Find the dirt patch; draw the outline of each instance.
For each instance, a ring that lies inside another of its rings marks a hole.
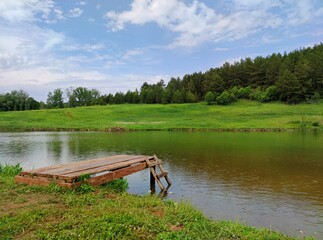
[[[152,214],[160,218],[163,218],[165,214],[164,215],[164,211],[158,210],[154,210],[153,209]]]
[[[121,127],[113,127],[111,128],[105,129],[106,132],[124,132],[127,130],[125,128]]]
[[[169,227],[171,231],[180,231],[184,229],[184,226],[180,224],[181,225],[170,225]]]
[[[6,199],[6,201],[3,201],[0,207],[0,217],[1,215],[10,214],[14,214],[24,208],[34,207],[38,205],[42,205],[44,206],[48,204],[61,204],[57,201],[55,197],[46,194],[36,193],[27,193],[25,194],[21,194],[19,195],[19,199],[15,198],[16,199]]]

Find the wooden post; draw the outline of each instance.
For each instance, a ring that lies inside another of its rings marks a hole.
[[[154,176],[152,172],[150,170],[150,189],[151,193],[155,193],[156,191],[155,177]],[[153,166],[154,172],[155,170],[155,166]]]

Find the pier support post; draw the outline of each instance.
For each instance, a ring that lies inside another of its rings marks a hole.
[[[150,170],[150,189],[151,193],[155,193],[156,191],[155,177],[154,176]],[[153,166],[154,171],[156,170],[155,166]]]

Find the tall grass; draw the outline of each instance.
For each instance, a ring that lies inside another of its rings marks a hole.
[[[11,165],[1,165],[0,163],[0,174],[4,176],[10,176],[12,177],[19,174],[20,172],[21,174],[22,168],[20,165],[21,164]]]

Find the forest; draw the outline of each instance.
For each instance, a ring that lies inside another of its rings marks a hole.
[[[305,101],[310,103],[319,101],[323,94],[323,42],[312,47],[302,48],[285,54],[274,53],[266,57],[259,56],[253,59],[246,58],[232,64],[227,62],[220,67],[212,68],[205,72],[196,72],[184,75],[182,78],[171,78],[167,85],[163,79],[154,84],[143,83],[140,89],[128,90],[126,93],[120,92],[113,94],[101,94],[97,89],[88,89],[84,87],[79,87],[74,89],[70,88],[64,91],[58,88],[48,94],[46,103],[42,102],[38,102],[22,90],[14,90],[8,93],[0,94],[0,111],[31,110],[45,108],[58,108],[97,105],[132,103],[162,104],[181,103],[191,103],[205,101],[209,104],[216,104],[225,105],[242,98],[254,100],[262,102],[279,101],[294,104]]]

